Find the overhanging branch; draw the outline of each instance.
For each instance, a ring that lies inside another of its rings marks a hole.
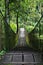
[[[37,23],[34,28],[30,33],[33,32],[40,22],[43,17],[43,14]]]
[[[4,14],[3,16],[1,9],[0,12],[3,18],[4,18]]]

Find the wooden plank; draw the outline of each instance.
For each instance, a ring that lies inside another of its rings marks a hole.
[[[26,55],[28,54],[24,55],[24,62],[33,62],[33,58],[32,54],[30,54]]]
[[[15,55],[13,56],[13,60],[11,61],[16,62],[22,62],[22,55],[21,54],[19,55]]]
[[[3,64],[43,64],[43,62],[3,62]]]
[[[41,54],[34,54],[35,61],[37,62],[41,62],[42,61],[41,56]]]
[[[11,62],[12,56],[13,55],[5,55],[3,61],[4,62]]]

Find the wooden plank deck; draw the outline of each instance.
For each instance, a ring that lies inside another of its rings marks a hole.
[[[2,60],[2,64],[16,64],[14,65],[18,64],[16,65],[21,64],[22,65],[22,64],[26,65],[25,64],[27,65],[28,64],[32,65],[37,64],[43,64],[42,53],[34,52],[22,52],[24,53],[20,52],[16,51],[18,52],[14,52],[6,53],[6,54]]]

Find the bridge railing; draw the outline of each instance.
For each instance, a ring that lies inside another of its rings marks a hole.
[[[29,33],[30,43],[33,47],[34,48],[35,48],[42,51],[43,49],[43,28],[42,30],[43,24],[43,16],[41,16],[41,17],[35,26],[33,30]]]

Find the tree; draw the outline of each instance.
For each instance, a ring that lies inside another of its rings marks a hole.
[[[5,37],[6,37],[5,46],[6,47],[6,50],[9,50],[9,46],[8,43],[9,43],[9,31],[11,30],[9,29],[8,25],[9,25],[9,0],[5,0],[5,21],[4,21],[4,25],[5,25],[5,35],[6,35]],[[8,47],[7,46],[8,46]],[[8,49],[7,49],[8,48]]]

